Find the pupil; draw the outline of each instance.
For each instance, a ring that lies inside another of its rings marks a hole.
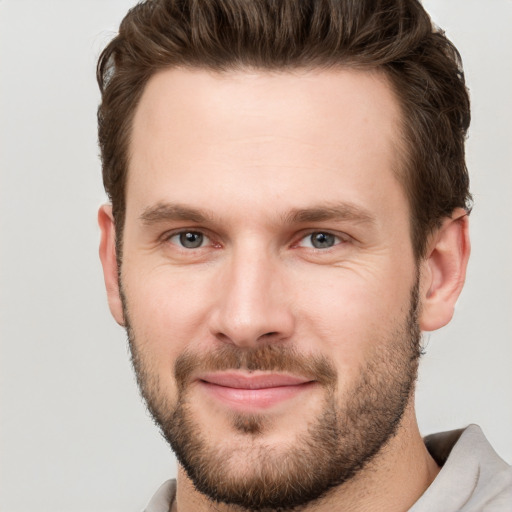
[[[327,233],[316,233],[311,236],[312,241],[312,245],[316,248],[328,248],[333,246],[335,239],[334,235]]]
[[[180,234],[180,242],[184,247],[189,248],[197,248],[201,246],[203,241],[203,234],[196,232],[188,232]]]

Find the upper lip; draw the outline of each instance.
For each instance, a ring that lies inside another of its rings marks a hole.
[[[288,386],[300,385],[313,381],[311,379],[293,375],[274,373],[266,373],[252,374],[237,372],[218,372],[199,375],[197,379],[208,383],[220,386],[241,389],[261,389]]]

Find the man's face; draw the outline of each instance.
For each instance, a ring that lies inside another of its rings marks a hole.
[[[196,488],[215,499],[253,508],[301,504],[352,477],[393,436],[411,395],[417,364],[419,335],[417,323],[417,270],[411,245],[408,201],[395,175],[399,166],[399,107],[386,81],[380,74],[351,70],[278,73],[244,71],[214,75],[202,70],[166,70],[150,79],[134,117],[126,195],[127,203],[121,276],[126,322],[139,383],[150,408]]]

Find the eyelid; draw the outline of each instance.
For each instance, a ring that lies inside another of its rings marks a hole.
[[[215,238],[208,229],[197,227],[180,227],[164,232],[159,238],[160,243],[170,243],[175,246],[184,250],[189,251],[193,249],[188,249],[178,244],[170,242],[170,239],[178,235],[185,233],[198,233],[202,234],[205,240],[209,242],[196,249],[202,249],[209,246],[221,247],[222,243],[215,241]],[[325,252],[326,251],[344,243],[350,242],[353,238],[346,233],[328,229],[311,228],[300,232],[295,238],[295,242],[292,243],[292,247],[301,247],[301,242],[314,233],[323,233],[331,235],[338,239],[334,246],[323,249],[312,248],[313,250]]]
[[[186,233],[197,233],[201,234],[204,238],[204,243],[200,247],[194,248],[197,249],[202,249],[208,246],[215,245],[219,245],[213,243],[212,237],[207,230],[200,228],[193,227],[191,228],[181,227],[166,232],[161,235],[160,240],[163,243],[169,243],[174,246],[178,247],[180,249],[189,251],[194,250],[190,248],[186,248],[177,243],[171,242],[171,239],[176,236]]]
[[[338,241],[331,247],[323,248],[323,249],[312,247],[306,247],[312,249],[316,251],[326,251],[344,243],[348,242],[353,238],[349,235],[345,233],[327,229],[317,229],[310,229],[301,233],[297,240],[293,245],[296,247],[305,247],[300,243],[302,242],[313,234],[318,233],[326,234],[334,236]]]

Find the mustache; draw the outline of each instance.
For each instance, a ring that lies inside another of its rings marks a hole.
[[[200,354],[189,351],[184,352],[175,360],[174,374],[179,390],[182,391],[198,372],[208,372],[238,370],[243,369],[249,371],[267,371],[287,373],[298,375],[314,380],[327,387],[334,388],[337,382],[337,372],[334,365],[324,356],[302,354],[292,347],[281,345],[266,345],[254,348],[241,348],[227,344],[205,354]]]

